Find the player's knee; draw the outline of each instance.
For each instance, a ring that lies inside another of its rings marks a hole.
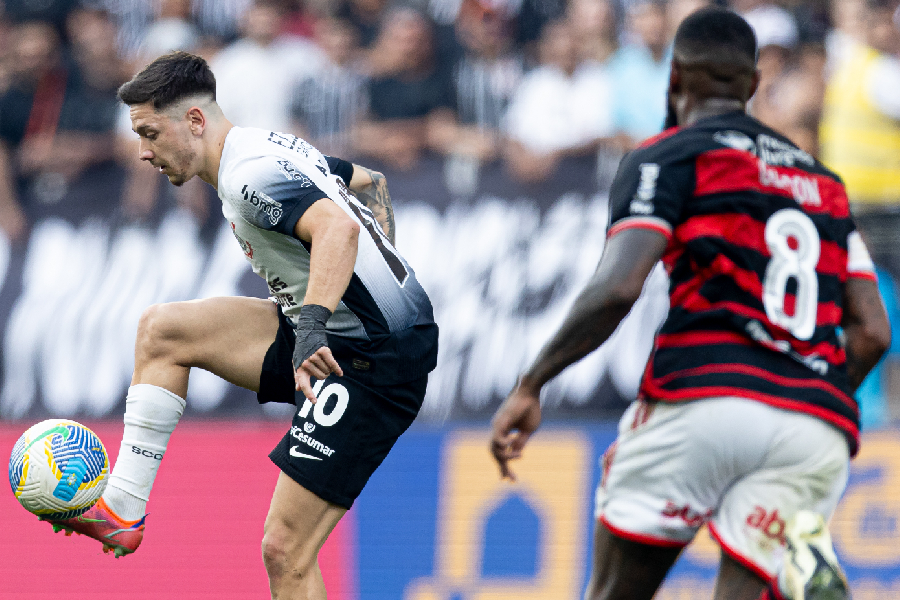
[[[144,311],[140,318],[137,330],[136,347],[136,353],[140,357],[152,359],[162,356],[170,352],[173,346],[172,342],[177,341],[182,324],[179,308],[173,304],[157,304],[149,307]]]
[[[312,575],[315,566],[316,554],[305,547],[302,541],[297,539],[287,528],[267,523],[261,547],[263,561],[270,579],[277,579],[289,578],[301,580]]]
[[[289,553],[284,539],[278,535],[267,530],[263,538],[261,548],[264,565],[270,578],[282,577],[287,569]]]

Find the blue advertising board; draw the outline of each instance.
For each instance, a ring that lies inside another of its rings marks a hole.
[[[554,426],[543,429],[531,440],[522,460],[515,464],[518,482],[501,481],[488,452],[488,429],[414,430],[404,435],[355,505],[360,598],[375,600],[463,600],[580,599],[588,578],[593,527],[593,496],[600,474],[598,461],[616,435],[613,422],[591,426]],[[900,597],[900,433],[890,430],[864,435],[862,453],[854,460],[849,485],[831,524],[835,546],[851,581],[855,599]],[[703,529],[673,569],[658,597],[665,600],[711,597],[720,551]]]

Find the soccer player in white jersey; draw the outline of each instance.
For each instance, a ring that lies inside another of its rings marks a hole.
[[[190,367],[204,368],[237,385],[256,391],[260,402],[284,402],[298,405],[291,428],[269,456],[281,469],[264,527],[263,556],[273,599],[325,599],[326,593],[317,561],[318,550],[402,432],[412,423],[424,399],[427,375],[436,365],[437,329],[429,300],[408,264],[394,249],[394,218],[383,175],[323,154],[293,135],[232,126],[215,101],[215,78],[203,58],[177,51],[158,58],[119,89],[119,98],[129,107],[133,128],[140,137],[140,156],[178,186],[197,176],[217,189],[226,219],[255,272],[265,279],[272,295],[270,299],[227,297],[152,306],[143,314],[138,327],[134,374],[126,401],[125,428],[120,452],[103,498],[82,517],[54,523],[55,527],[95,537],[118,556],[134,552],[143,538],[145,505],[170,436],[184,410]]]

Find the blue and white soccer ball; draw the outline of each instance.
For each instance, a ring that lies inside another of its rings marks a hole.
[[[100,498],[106,486],[109,473],[109,458],[104,446],[98,436],[88,428],[74,421],[61,419],[51,419],[36,424],[23,433],[13,448],[9,463],[9,479],[12,490],[19,502],[28,510],[46,520],[62,520],[75,517],[85,512]]]

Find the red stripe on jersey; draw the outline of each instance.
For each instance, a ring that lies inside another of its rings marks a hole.
[[[733,245],[753,250],[764,256],[771,257],[771,252],[765,241],[765,225],[747,215],[730,213],[726,214],[699,215],[690,218],[676,228],[674,234],[679,241],[686,243],[702,238],[710,237],[724,240]],[[838,277],[843,281],[847,272],[848,252],[835,243],[830,241],[820,241],[820,257],[816,268],[817,272]]]
[[[695,196],[701,196],[718,193],[752,191],[794,199],[809,213],[826,213],[837,218],[849,218],[849,205],[843,185],[830,177],[811,173],[798,168],[768,165],[747,152],[729,148],[711,150],[700,155],[696,158],[695,175],[696,179]]]
[[[694,331],[671,334],[658,334],[656,341],[656,348],[671,348],[726,344],[746,346],[761,346],[783,354],[784,350],[774,344],[760,341],[755,341],[747,335],[736,332],[726,331],[717,332],[711,331]],[[814,343],[798,340],[789,334],[777,328],[767,327],[766,331],[775,342],[782,341],[788,342],[792,350],[805,357],[818,357],[835,366],[846,364],[846,354],[844,349],[828,341]]]
[[[650,137],[646,139],[639,144],[638,148],[643,148],[648,147],[671,136],[681,130],[677,126],[666,129],[660,133]]]
[[[735,332],[718,331],[691,331],[671,334],[658,334],[656,341],[657,348],[669,348],[727,344],[744,346],[767,345],[754,341],[746,335]],[[788,334],[777,331],[767,331],[776,341],[789,341],[793,350],[806,357],[814,354],[833,365],[838,365],[846,363],[846,355],[844,350],[826,341],[813,344],[797,340]],[[782,352],[779,348],[771,347],[778,352]]]
[[[723,301],[712,303],[700,293],[700,286],[714,276],[721,275],[728,276],[742,289],[762,301],[763,289],[759,277],[755,272],[740,268],[726,257],[720,255],[715,258],[710,266],[698,272],[696,276],[674,288],[670,295],[670,306],[679,306],[691,312],[697,312],[721,309],[731,310],[740,315],[768,322],[767,316],[761,311],[734,301]],[[839,325],[842,317],[842,309],[832,302],[819,302],[817,308],[816,327],[833,327]]]
[[[665,236],[667,240],[672,240],[672,229],[670,224],[663,219],[656,217],[642,217],[634,216],[621,219],[610,227],[607,234],[608,239],[626,229],[637,228],[646,229],[658,232]]]
[[[689,331],[670,334],[657,334],[657,346],[667,348],[707,345],[720,344],[730,344],[752,346],[753,342],[746,336],[735,332],[715,331]]]
[[[728,331],[689,331],[670,334],[658,334],[656,341],[656,348],[672,348],[727,344],[745,346],[766,345],[754,341],[746,335],[740,333]],[[815,344],[799,341],[787,334],[783,334],[779,331],[767,332],[776,340],[782,340],[790,342],[793,350],[807,357],[814,354],[833,365],[839,365],[846,363],[846,355],[844,350],[826,341]],[[783,352],[779,349],[772,347],[772,351]]]
[[[858,409],[855,401],[835,386],[820,378],[814,377],[807,379],[794,378],[776,374],[761,368],[746,364],[738,363],[717,363],[668,373],[664,376],[653,379],[661,385],[679,378],[712,374],[725,374],[734,373],[756,377],[786,387],[819,389],[837,398],[843,403],[854,411]],[[756,394],[761,392],[751,391]],[[668,392],[677,394],[679,392]]]

